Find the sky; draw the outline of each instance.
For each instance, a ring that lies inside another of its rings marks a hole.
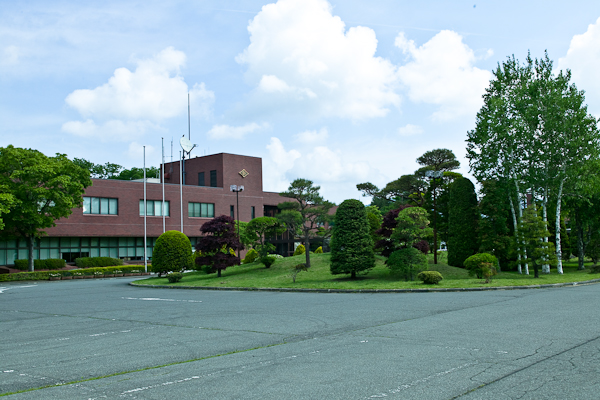
[[[356,189],[356,184],[368,181],[380,186],[418,169],[417,157],[435,148],[450,148],[462,164],[458,171],[468,176],[469,168],[465,155],[465,135],[475,127],[475,118],[493,70],[509,56],[541,58],[547,50],[556,70],[572,70],[572,82],[585,91],[589,112],[600,118],[600,1],[461,1],[348,0],[210,1],[18,1],[0,0],[0,148],[9,145],[36,149],[49,156],[60,153],[101,164],[112,162],[128,168],[142,166],[145,145],[147,167],[160,165],[163,137],[166,161],[179,158],[179,138],[188,134],[188,92],[190,97],[192,157],[224,152],[259,157],[263,159],[263,188],[267,191],[283,191],[295,178],[307,178],[320,186],[323,197],[336,203],[353,197],[368,202]]]

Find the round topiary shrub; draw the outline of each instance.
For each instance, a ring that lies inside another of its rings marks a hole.
[[[258,252],[254,249],[250,249],[247,253],[245,257],[242,261],[242,264],[246,264],[254,262],[259,256]]]
[[[464,267],[468,270],[470,275],[475,275],[479,278],[483,278],[483,268],[487,267],[486,263],[487,264],[491,264],[493,269],[497,269],[498,265],[498,260],[494,255],[487,253],[479,253],[471,256],[467,258],[464,262]]]
[[[266,268],[270,268],[270,267],[277,259],[278,258],[273,255],[268,255],[263,257],[262,258],[261,256],[260,261]]]
[[[437,271],[422,271],[417,275],[417,279],[421,280],[425,284],[438,284],[443,278],[443,276]]]
[[[169,274],[168,273],[167,278],[169,283],[174,283],[178,282],[182,279],[183,275],[181,272],[174,272]]]
[[[160,277],[163,273],[167,273],[176,271],[180,272],[192,268],[192,250],[191,243],[186,235],[178,231],[167,231],[160,236],[157,240],[153,250],[151,270],[158,273]]]
[[[315,254],[319,254],[323,253],[323,251],[322,246],[318,247],[314,252]]]
[[[305,246],[301,244],[297,246],[293,254],[293,256],[295,256],[305,254]]]

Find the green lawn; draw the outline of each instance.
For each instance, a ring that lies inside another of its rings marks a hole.
[[[446,265],[443,255],[436,266],[430,259],[429,269],[439,271],[444,278],[438,285],[425,285],[419,281],[407,282],[398,276],[391,275],[385,266],[383,258],[378,257],[375,268],[354,280],[350,279],[348,275],[331,275],[329,269],[330,254],[311,254],[311,267],[309,271],[299,273],[294,284],[290,273],[292,266],[304,262],[304,255],[279,259],[267,270],[262,264],[254,263],[231,267],[222,272],[222,277],[218,278],[215,274],[207,274],[200,272],[186,273],[180,282],[170,285],[166,278],[152,278],[136,281],[136,284],[184,286],[233,287],[273,288],[355,289],[409,289],[433,287],[447,288],[533,285],[583,281],[600,278],[600,274],[589,274],[589,271],[576,271],[577,263],[566,263],[563,276],[558,274],[554,268],[549,275],[541,274],[539,279],[533,278],[533,270],[529,276],[511,272],[502,272],[495,276],[492,283],[486,284],[482,280],[469,276],[466,270]]]

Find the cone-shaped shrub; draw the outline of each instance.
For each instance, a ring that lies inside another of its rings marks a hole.
[[[356,273],[366,271],[374,267],[375,261],[372,238],[370,232],[370,228],[365,207],[359,200],[351,199],[341,203],[336,212],[332,237],[330,245],[331,249],[331,259],[330,270],[332,274],[351,274],[352,279],[356,277]]]

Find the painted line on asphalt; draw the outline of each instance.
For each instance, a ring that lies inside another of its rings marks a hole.
[[[202,301],[196,300],[181,300],[173,299],[153,298],[140,298],[126,297],[122,297],[122,299],[131,300],[152,301],[157,301],[178,302],[198,303],[202,303]]]
[[[6,290],[18,288],[24,288],[35,287],[39,285],[24,285],[22,286],[18,286],[4,287],[0,287],[0,294],[5,292]]]

